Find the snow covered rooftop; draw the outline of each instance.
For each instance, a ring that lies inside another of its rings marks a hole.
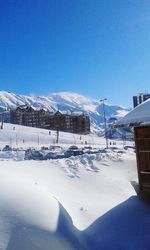
[[[78,111],[74,112],[76,111],[72,112],[70,110],[64,111],[57,110],[56,112],[51,113],[52,116],[58,112],[59,113],[65,115],[74,116],[87,115],[86,113],[81,111]]]
[[[133,126],[140,125],[138,124],[150,123],[150,99],[149,99],[143,103],[139,105],[130,112],[125,116],[121,119],[119,120],[117,124],[120,126],[132,125]]]
[[[47,111],[49,110],[44,107],[36,107],[32,105],[26,104],[25,105],[21,105],[16,108],[19,109],[17,108],[22,109],[24,109],[22,110],[30,108],[35,111],[41,111],[42,110]]]

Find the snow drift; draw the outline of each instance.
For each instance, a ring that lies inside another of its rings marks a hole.
[[[134,184],[137,180],[136,166],[134,148],[130,145],[125,147],[117,141],[115,141],[116,145],[109,149],[104,149],[96,153],[90,154],[86,153],[81,155],[61,159],[37,161],[33,160],[22,160],[20,153],[20,148],[16,151],[14,160],[11,159],[10,151],[0,151],[1,155],[0,160],[0,249],[5,250],[93,250],[106,249],[114,250],[118,249],[129,250],[150,250],[149,235],[150,216],[149,211],[150,207],[137,197]],[[47,131],[40,129],[18,126],[13,130],[11,124],[4,124],[4,129],[0,131],[1,146],[3,149],[7,142],[7,135],[11,136],[11,145],[13,137],[17,142],[15,146],[21,145],[23,137],[25,141],[25,147],[29,148],[31,144],[38,147],[47,145],[57,153],[61,150],[65,150],[66,143],[70,143],[75,141],[81,145],[79,135],[61,133],[61,147],[52,144],[55,135],[48,136]],[[104,148],[104,139],[94,136],[93,147],[98,146]],[[37,135],[43,138],[42,144],[38,146],[36,141]],[[84,140],[89,141],[92,135],[85,135]]]
[[[131,151],[109,150],[91,156],[87,154],[66,159],[62,159],[38,162],[36,161],[0,161],[0,168],[0,248],[4,250],[14,250],[18,249],[25,250],[35,250],[39,249],[44,250],[54,249],[63,250],[85,250],[92,250],[94,245],[96,249],[100,249],[103,245],[105,237],[100,238],[102,241],[98,240],[100,236],[99,234],[100,228],[103,228],[103,223],[99,222],[97,227],[97,221],[102,216],[121,203],[126,201],[130,196],[135,195],[134,189],[129,181],[136,179],[135,168],[129,167],[129,162],[134,164],[134,153]]]

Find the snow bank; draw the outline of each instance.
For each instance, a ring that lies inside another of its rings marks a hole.
[[[150,248],[149,235],[150,231],[149,227],[150,223],[150,208],[149,204],[146,204],[142,201],[136,196],[133,196],[128,199],[122,203],[115,207],[105,214],[97,219],[85,232],[86,242],[87,240],[89,249],[100,250],[98,249],[107,250],[107,249],[114,250],[118,249],[129,250],[149,250]]]
[[[116,150],[107,150],[97,154],[87,154],[66,159],[61,159],[46,161],[0,161],[0,168],[0,249],[14,250],[18,249],[25,250],[35,250],[39,249],[43,250],[56,249],[65,250],[88,249],[93,249],[91,244],[95,244],[94,236],[90,233],[92,238],[88,237],[88,228],[99,218],[116,206],[126,200],[135,193],[130,181],[136,179],[135,164],[135,156],[132,150],[122,151]],[[94,228],[95,234],[99,233]]]
[[[134,149],[129,147],[123,149],[123,145],[118,141],[114,148],[108,150],[104,149],[105,145],[105,139],[91,135],[83,136],[81,141],[79,135],[60,133],[61,148],[57,145],[53,144],[53,140],[56,136],[53,132],[50,137],[46,130],[16,126],[14,131],[11,124],[4,124],[4,130],[0,130],[1,148],[8,144],[6,140],[10,141],[9,145],[13,148],[14,144],[19,149],[23,146],[22,151],[0,151],[0,249],[5,250],[81,250],[103,249],[106,250],[126,249],[137,250],[150,249],[149,238],[149,207],[144,204],[136,197],[136,193],[132,183],[137,181],[136,165]],[[41,147],[48,148],[52,153],[59,154],[73,144],[83,147],[82,142],[86,141],[90,142],[88,146],[98,146],[97,153],[88,154],[90,148],[86,148],[85,154],[67,158],[44,161],[36,160],[17,161],[23,158],[23,153],[29,147],[34,146],[39,153]],[[143,236],[140,225],[144,231],[144,243]],[[123,243],[119,240],[123,238]],[[134,235],[134,229],[137,237]]]
[[[4,167],[0,167],[0,237],[0,249],[14,250],[18,249],[25,250],[31,250],[42,249],[46,250],[53,249],[58,249],[62,250],[69,249],[76,249],[73,245],[78,246],[78,238],[76,234],[76,230],[73,225],[70,217],[64,209],[52,195],[50,192],[38,183],[34,182],[32,176],[25,176],[12,168],[8,169]]]

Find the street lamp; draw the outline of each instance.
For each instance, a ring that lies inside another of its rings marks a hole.
[[[103,111],[104,123],[105,133],[106,145],[107,150],[108,148],[108,144],[107,133],[107,129],[106,118],[105,105],[105,101],[108,99],[106,98],[102,99],[99,101],[103,103]]]
[[[0,129],[3,129],[4,119],[5,121],[4,116],[7,112],[7,107],[3,109],[0,114],[1,116],[1,122]]]

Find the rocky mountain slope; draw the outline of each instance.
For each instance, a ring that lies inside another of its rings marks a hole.
[[[86,113],[90,116],[91,122],[91,130],[97,132],[103,130],[103,105],[100,101],[88,98],[84,96],[74,93],[66,92],[54,93],[47,96],[20,95],[9,92],[4,91],[0,91],[0,109],[15,109],[17,106],[27,104],[31,105],[37,108],[45,108],[53,112],[57,110],[64,111],[82,111]],[[129,109],[122,107],[118,105],[111,105],[107,103],[105,105],[105,109],[107,120],[108,122],[113,120],[115,119],[119,119],[121,118],[129,112]]]

